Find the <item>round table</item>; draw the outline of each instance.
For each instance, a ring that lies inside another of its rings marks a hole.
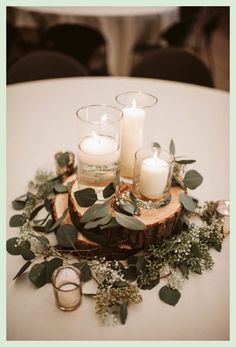
[[[103,34],[107,44],[107,58],[108,70],[111,75],[128,75],[131,69],[133,49],[137,43],[145,43],[156,44],[161,31],[163,31],[172,24],[179,19],[179,14],[178,7],[174,6],[138,7],[140,6],[132,7],[123,6],[118,7],[92,6],[88,7],[84,6],[70,7],[34,7],[12,7],[8,8],[8,18],[13,25],[20,27],[41,28],[44,30],[54,25],[67,23],[74,24],[82,24],[90,26],[98,30]]]
[[[222,91],[180,83],[156,80],[119,77],[95,78],[79,78],[59,79],[24,83],[7,87],[7,137],[8,141],[7,152],[8,198],[7,202],[8,218],[15,213],[10,205],[12,200],[26,191],[27,184],[38,168],[53,169],[54,153],[62,149],[75,151],[77,146],[77,128],[76,111],[80,106],[99,103],[116,105],[115,96],[126,91],[143,91],[157,96],[159,100],[158,104],[150,109],[146,119],[144,133],[146,146],[155,141],[167,149],[171,139],[175,141],[177,155],[183,155],[198,161],[190,167],[197,170],[204,176],[203,184],[191,194],[202,202],[207,200],[229,199],[229,94]],[[194,274],[184,284],[180,301],[174,308],[163,303],[158,297],[158,289],[142,292],[144,302],[140,305],[134,305],[129,308],[129,314],[126,324],[113,327],[101,327],[94,310],[94,303],[91,298],[83,297],[81,308],[69,314],[56,309],[51,285],[46,285],[40,289],[35,289],[25,275],[15,281],[11,280],[23,264],[20,258],[7,255],[7,340],[14,340],[225,340],[229,339],[229,236],[223,241],[223,248],[221,253],[212,250],[215,265],[212,271],[204,272],[201,276]],[[8,227],[8,238],[17,234],[16,230]],[[89,281],[84,289],[89,291]]]

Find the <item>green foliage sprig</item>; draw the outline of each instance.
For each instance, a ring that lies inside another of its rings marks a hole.
[[[53,174],[38,170],[34,181],[29,183],[29,191],[25,194],[14,200],[12,204],[14,209],[21,212],[11,217],[9,227],[19,227],[19,236],[7,240],[7,250],[10,254],[21,256],[25,261],[13,279],[16,279],[28,270],[29,279],[35,286],[39,288],[50,282],[51,276],[54,270],[63,264],[71,263],[82,271],[82,280],[85,282],[93,278],[98,284],[98,291],[93,295],[96,301],[96,311],[104,322],[113,317],[113,323],[119,321],[124,324],[128,316],[128,305],[142,302],[140,290],[150,290],[158,285],[162,277],[167,277],[167,284],[160,289],[159,294],[160,299],[170,305],[176,305],[181,296],[179,290],[184,280],[189,278],[191,271],[200,274],[205,270],[212,269],[213,261],[208,249],[212,246],[220,252],[223,238],[221,233],[222,222],[216,213],[216,204],[212,202],[207,203],[196,211],[197,204],[196,200],[184,192],[180,196],[180,200],[186,210],[197,213],[204,222],[202,226],[187,224],[184,218],[184,213],[176,230],[177,234],[150,247],[141,254],[129,257],[126,262],[108,261],[104,259],[81,259],[80,254],[75,245],[78,234],[77,228],[72,225],[63,224],[69,210],[67,208],[60,218],[55,221],[53,215],[53,200],[56,194],[67,193],[70,186],[62,183],[66,173],[56,178]],[[119,226],[135,231],[142,231],[146,226],[135,217],[140,213],[140,208],[134,199],[126,192],[117,192],[114,185],[110,184],[104,189],[103,194],[105,201],[98,203],[98,198],[95,191],[90,188],[76,192],[74,197],[81,206],[88,207],[80,222],[84,229],[98,228],[102,230]],[[196,161],[192,160],[175,160],[173,184],[178,184],[184,188],[196,189],[202,182],[202,176],[194,170],[187,171],[183,179],[179,176],[186,164],[191,164]],[[67,155],[63,154],[58,165],[64,167],[68,161]],[[172,139],[170,146],[171,153],[175,156],[175,146]],[[111,204],[115,212],[115,216],[111,215]],[[45,215],[43,218],[39,217],[43,211]],[[54,234],[54,241],[49,237]]]

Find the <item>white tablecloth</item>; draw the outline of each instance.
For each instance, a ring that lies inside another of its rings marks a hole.
[[[201,201],[208,200],[229,199],[229,97],[228,93],[212,89],[173,82],[144,79],[120,78],[75,78],[26,83],[7,87],[7,158],[8,219],[14,212],[11,207],[11,201],[25,192],[28,182],[34,175],[37,168],[52,168],[54,154],[59,150],[64,149],[75,151],[77,142],[77,123],[75,112],[80,106],[99,103],[115,104],[115,95],[126,91],[139,90],[155,95],[159,98],[159,103],[149,111],[146,119],[144,135],[146,146],[155,141],[161,143],[164,148],[168,148],[170,138],[174,139],[178,155],[185,155],[198,161],[193,165],[204,177],[203,185],[191,193]],[[7,255],[7,339],[12,340],[225,340],[229,339],[229,236],[224,240],[222,253],[212,251],[215,263],[213,270],[200,275],[192,274],[190,280],[185,282],[182,291],[182,296],[175,308],[161,302],[158,296],[160,286],[150,291],[141,291],[144,299],[143,304],[130,306],[128,320],[124,326],[101,327],[98,318],[95,313],[93,300],[84,296],[80,309],[66,314],[55,307],[51,284],[37,290],[24,275],[16,281],[11,280],[24,262],[18,257]],[[16,230],[8,228],[8,238],[16,236]]]
[[[156,43],[160,32],[164,30],[174,22],[179,19],[179,14],[178,7],[169,6],[143,7],[106,7],[102,6],[98,7],[91,6],[89,7],[17,7],[9,9],[9,20],[15,25],[19,27],[42,27],[45,29],[51,26],[64,23],[83,24],[93,27],[102,33],[107,43],[107,56],[108,70],[111,75],[125,75],[129,74],[132,63],[132,57],[133,49],[136,43]]]

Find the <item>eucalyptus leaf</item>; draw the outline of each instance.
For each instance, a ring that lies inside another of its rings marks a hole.
[[[140,287],[140,289],[145,290],[150,290],[154,288],[160,281],[159,277],[154,280],[148,282],[150,283],[146,284],[142,284]]]
[[[76,267],[80,270],[82,274],[82,278],[83,282],[87,282],[88,281],[92,278],[92,274],[90,268],[87,263],[82,262],[80,263],[73,263],[72,265]]]
[[[46,198],[44,202],[44,205],[47,211],[50,212],[51,212],[52,208],[52,206],[53,200],[51,199]]]
[[[74,195],[76,200],[79,205],[79,206],[84,207],[88,207],[94,204],[98,199],[94,189],[90,188],[86,188],[75,192]]]
[[[78,232],[75,226],[70,224],[62,224],[57,231],[57,238],[59,245],[60,245],[64,247],[69,247],[73,246],[77,238]]]
[[[57,158],[57,162],[60,167],[66,167],[64,166],[68,165],[69,161],[69,153],[67,152],[63,152],[65,153],[61,153],[59,157]]]
[[[20,227],[24,224],[25,220],[25,219],[22,215],[18,214],[17,215],[13,215],[10,219],[9,223],[10,227]]]
[[[111,183],[109,185],[104,188],[103,192],[103,196],[105,199],[108,198],[115,193],[114,185],[115,184]]]
[[[184,160],[175,160],[176,163],[183,165],[191,164],[196,162],[196,160],[188,159]]]
[[[175,153],[175,147],[173,139],[172,138],[169,146],[169,151],[173,156]]]
[[[44,236],[40,236],[34,235],[35,238],[41,243],[45,245],[48,245],[49,244],[49,240],[45,237]]]
[[[66,209],[65,210],[60,218],[56,220],[56,221],[50,228],[47,232],[49,232],[55,230],[61,223],[65,218],[67,214],[68,210],[68,208]]]
[[[29,278],[32,283],[37,287],[39,288],[43,286],[47,283],[46,268],[46,263],[47,263],[46,261],[41,263],[33,265],[29,273]]]
[[[146,225],[136,218],[134,217],[129,216],[116,212],[115,214],[115,218],[117,222],[118,223],[124,227],[131,230],[145,230],[146,226]]]
[[[188,188],[193,190],[200,186],[203,180],[203,177],[195,170],[191,170],[187,171],[183,180],[183,182]]]
[[[67,193],[68,191],[68,187],[62,184],[58,183],[58,184],[54,186],[54,191],[57,193]]]
[[[189,212],[194,212],[197,206],[196,202],[194,201],[192,197],[184,193],[180,193],[179,197],[181,202],[186,210],[191,211]]]
[[[131,215],[134,215],[135,211],[135,206],[129,202],[125,201],[127,202],[125,202],[121,205],[118,207],[121,207],[123,210]]]
[[[122,273],[124,277],[124,279],[129,281],[132,282],[136,280],[138,276],[136,269],[136,267],[135,266],[131,266],[122,270]]]
[[[119,314],[120,316],[120,320],[123,326],[125,324],[127,317],[128,314],[127,305],[124,301],[120,306]]]
[[[44,204],[42,205],[40,205],[35,208],[31,213],[30,216],[30,220],[33,220],[36,215],[37,215],[40,210],[42,210],[43,207],[44,209]]]
[[[90,229],[95,228],[100,225],[105,225],[109,223],[111,221],[112,217],[111,215],[107,215],[102,218],[98,219],[97,220],[86,223],[84,227],[86,229]]]
[[[88,208],[84,214],[80,219],[81,224],[82,223],[86,223],[93,220],[106,216],[109,212],[109,204],[105,203],[103,204],[95,204]]]
[[[13,208],[16,210],[21,210],[25,208],[26,202],[26,201],[21,200],[17,200],[17,199],[13,201],[12,204]]]
[[[21,248],[17,243],[18,238],[16,237],[8,239],[6,244],[7,252],[11,254],[12,255],[21,255]]]
[[[189,271],[189,269],[187,265],[185,264],[179,264],[179,266],[180,270],[184,277],[188,279]]]
[[[108,224],[102,225],[99,226],[101,230],[112,228],[114,228],[118,226],[119,226],[119,225],[114,217],[112,217],[110,222]]]
[[[20,276],[26,271],[31,264],[32,263],[31,261],[27,261],[21,268],[18,272],[14,277],[13,280],[14,280]]]
[[[222,246],[220,242],[219,241],[215,241],[213,244],[213,245],[216,250],[216,251],[221,252]]]
[[[54,270],[63,264],[63,260],[60,258],[54,258],[49,261],[45,261],[41,263],[37,264],[34,265],[31,269],[29,274],[29,278],[34,285],[39,288],[43,286],[47,283],[51,281],[51,277]]]
[[[22,247],[21,248],[21,253],[22,257],[26,260],[33,260],[35,258],[35,254],[29,249]]]
[[[159,296],[161,300],[168,304],[172,306],[175,306],[178,302],[181,296],[181,293],[176,289],[171,288],[170,286],[166,285],[167,286],[162,287],[159,292]]]

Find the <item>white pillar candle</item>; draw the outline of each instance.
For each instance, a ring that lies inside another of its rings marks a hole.
[[[79,145],[78,152],[78,158],[83,164],[94,165],[108,165],[115,162],[119,161],[120,153],[119,147],[117,143],[114,138],[108,136],[98,135],[94,134],[83,139]]]
[[[121,142],[121,175],[125,177],[132,177],[133,175],[135,156],[136,151],[142,147],[142,132],[146,113],[144,109],[136,107],[136,103],[133,99],[133,104],[131,108],[127,108],[123,109],[122,131]]]
[[[139,187],[141,194],[145,197],[149,199],[158,199],[162,194],[167,184],[168,177],[169,173],[169,164],[165,160],[158,158],[153,157],[151,158],[144,159],[141,165],[140,180],[140,187]]]

